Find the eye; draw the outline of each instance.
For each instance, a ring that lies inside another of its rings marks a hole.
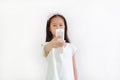
[[[54,27],[58,26],[54,24],[53,27]]]
[[[60,26],[63,26],[61,23]]]
[[[62,28],[65,26],[62,24],[58,25]]]

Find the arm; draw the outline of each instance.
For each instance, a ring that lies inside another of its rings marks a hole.
[[[54,46],[50,43],[52,42],[50,42],[44,46],[45,54],[45,56],[47,56],[49,52],[53,47]]]
[[[56,48],[61,47],[65,45],[65,41],[64,40],[62,41],[57,41],[57,38],[53,38],[55,39],[52,39],[49,43],[44,46],[45,54],[47,56],[52,48]]]
[[[74,76],[74,80],[78,80],[78,77],[77,72],[75,59],[75,55],[74,54],[72,58],[73,64]]]

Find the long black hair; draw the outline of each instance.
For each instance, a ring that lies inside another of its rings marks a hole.
[[[52,40],[53,36],[51,32],[50,33],[50,28],[51,20],[56,17],[60,17],[64,20],[65,30],[64,34],[65,32],[64,37],[64,38],[66,42],[70,43],[67,33],[67,24],[66,20],[64,16],[60,14],[54,14],[54,15],[50,17],[47,21],[46,30],[46,42],[48,42]]]

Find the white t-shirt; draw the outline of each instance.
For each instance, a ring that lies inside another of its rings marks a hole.
[[[68,44],[64,47],[63,52],[64,53],[59,53],[59,48],[52,48],[52,50],[51,50],[46,58],[48,62],[48,66],[46,80],[74,80],[74,74],[73,67],[72,58],[73,54],[75,54],[77,50],[77,48],[73,45],[70,43],[66,43]],[[43,51],[42,49],[43,52],[42,53],[45,57],[44,46],[45,45],[49,42],[47,42],[42,45]]]

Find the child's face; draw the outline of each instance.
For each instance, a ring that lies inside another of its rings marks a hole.
[[[64,21],[61,17],[57,16],[58,17],[53,17],[55,18],[51,19],[50,28],[50,30],[53,36],[54,37],[55,37],[56,29],[65,29],[65,26]]]

